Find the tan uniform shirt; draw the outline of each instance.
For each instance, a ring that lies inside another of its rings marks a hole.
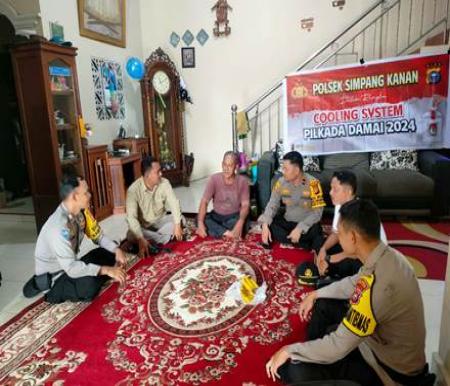
[[[407,375],[415,375],[421,371],[425,364],[425,330],[423,304],[418,282],[413,269],[407,260],[400,252],[380,243],[371,254],[359,273],[318,290],[318,298],[350,299],[350,309],[336,331],[320,339],[288,346],[288,350],[293,360],[325,364],[334,362],[344,357],[354,349],[359,346],[364,358],[377,372],[385,384],[393,384],[377,363],[372,363],[367,354],[371,351],[384,364],[400,373]]]
[[[154,223],[165,215],[167,211],[171,212],[173,216],[175,225],[181,223],[181,213],[180,204],[174,193],[170,183],[167,179],[162,178],[160,183],[151,191],[146,187],[142,176],[128,188],[126,204],[127,220],[130,230],[137,238],[143,238],[141,227],[148,228]]]
[[[284,217],[287,221],[298,223],[297,227],[303,232],[306,233],[312,225],[313,225],[321,220],[324,205],[322,191],[318,180],[305,173],[301,184],[297,186],[287,181],[282,176],[274,185],[270,199],[265,209],[264,213],[260,216],[259,221],[264,223],[271,224],[280,207],[281,201],[286,207],[286,211]]]

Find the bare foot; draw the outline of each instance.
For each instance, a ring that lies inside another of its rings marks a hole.
[[[228,230],[224,232],[223,237],[229,239],[235,238],[234,237],[234,236],[232,232]]]

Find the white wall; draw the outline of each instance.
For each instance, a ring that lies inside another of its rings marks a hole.
[[[122,64],[124,85],[124,93],[126,104],[126,113],[123,121],[128,133],[138,132],[143,135],[143,119],[139,83],[130,79],[125,71],[125,61],[130,56],[136,56],[142,58],[142,39],[139,12],[140,12],[140,0],[127,0],[127,33],[126,48],[122,48],[86,38],[79,35],[77,0],[40,0],[40,8],[44,34],[45,38],[49,38],[49,21],[56,22],[64,26],[65,40],[72,41],[74,46],[78,48],[77,65],[81,104],[84,120],[93,126],[93,134],[89,139],[89,144],[111,144],[113,139],[117,136],[120,121],[116,119],[102,120],[97,119],[95,108],[94,90],[91,67],[91,56],[113,60]]]
[[[143,55],[146,59],[151,52],[159,46],[174,60],[187,85],[195,104],[186,106],[185,127],[187,135],[187,151],[194,153],[196,159],[192,179],[200,178],[218,169],[223,152],[232,147],[231,115],[230,110],[232,104],[236,104],[242,109],[299,64],[322,45],[328,42],[373,4],[376,0],[347,0],[344,8],[340,10],[331,6],[331,0],[302,1],[298,0],[228,0],[233,9],[229,14],[231,34],[228,38],[214,38],[212,31],[216,13],[209,11],[215,1],[203,2],[196,0],[146,0],[141,2],[141,12]],[[181,47],[186,46],[181,42],[175,50],[168,41],[172,30],[181,36],[187,28],[195,35],[203,27],[211,37],[203,47],[196,40],[191,44],[196,50],[196,69],[181,69]],[[300,19],[314,17],[316,23],[310,33],[300,28]]]
[[[15,9],[19,14],[34,13],[39,13],[40,9],[39,8],[39,1],[37,0],[6,0],[13,5]]]

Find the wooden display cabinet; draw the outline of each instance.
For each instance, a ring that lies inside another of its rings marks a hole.
[[[126,195],[128,187],[138,178],[141,176],[141,156],[137,152],[126,156],[116,157],[109,157],[107,162],[110,170],[112,186],[113,206],[113,214],[121,214],[126,212]]]
[[[43,38],[36,37],[30,40],[16,44],[11,49],[11,54],[22,125],[24,130],[25,147],[28,171],[38,231],[60,202],[59,193],[59,185],[64,169],[71,169],[84,176],[83,157],[80,139],[79,120],[81,113],[76,63],[77,48],[71,47],[66,47],[48,42]]]
[[[86,177],[92,194],[91,202],[93,213],[97,220],[101,220],[113,214],[113,207],[112,188],[110,172],[108,164],[108,160],[107,145],[85,146],[86,167],[87,175]]]
[[[149,143],[149,138],[124,138],[122,139],[115,139],[113,142],[113,150],[117,150],[121,148],[126,148],[132,153],[136,153],[141,154],[141,159],[150,154]]]

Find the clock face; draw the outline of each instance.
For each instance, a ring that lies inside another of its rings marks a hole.
[[[170,79],[167,74],[163,71],[161,70],[157,70],[159,71],[156,71],[152,79],[152,83],[154,90],[160,94],[165,95],[170,89]]]

